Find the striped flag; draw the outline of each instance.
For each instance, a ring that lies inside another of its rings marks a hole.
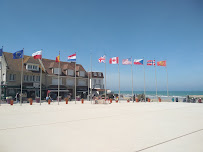
[[[132,63],[132,59],[130,58],[126,58],[128,59],[123,59],[122,62],[123,65],[131,65]]]
[[[34,59],[42,59],[42,50],[38,51],[32,54],[32,57],[34,57]]]
[[[69,56],[68,57],[68,61],[72,62],[76,62],[76,54],[76,53]]]
[[[56,58],[56,62],[60,62],[60,56],[59,54]]]

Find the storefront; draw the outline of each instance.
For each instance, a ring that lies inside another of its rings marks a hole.
[[[86,99],[88,94],[88,87],[86,86],[78,86],[76,90],[76,96],[80,96],[80,98]]]

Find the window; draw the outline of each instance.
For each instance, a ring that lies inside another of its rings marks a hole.
[[[53,70],[53,74],[57,74],[58,75],[59,74],[60,76],[61,72],[61,68],[54,68]]]
[[[27,64],[26,69],[28,70],[35,71],[39,71],[39,65],[37,65]]]
[[[29,80],[31,83],[32,79],[32,76],[29,76]]]
[[[74,75],[74,71],[69,69],[67,71],[69,76],[73,76]]]
[[[16,74],[10,74],[9,77],[9,81],[15,81],[16,77]]]
[[[35,76],[32,76],[32,80],[34,83],[35,79]]]
[[[36,81],[39,82],[40,80],[40,76],[36,76]]]
[[[79,86],[86,86],[86,80],[80,79],[79,78],[78,85]]]
[[[100,73],[99,71],[98,76],[101,77],[101,72]]]
[[[58,78],[52,78],[52,85],[58,85]],[[59,82],[59,84],[62,85],[62,79],[60,77]]]
[[[26,81],[26,75],[24,75],[24,81]]]
[[[37,66],[33,65],[33,69],[36,70],[37,70]]]
[[[94,84],[96,84],[96,79],[94,79]]]
[[[80,73],[79,73],[81,77],[85,77],[85,71],[80,71]]]
[[[66,85],[69,86],[74,86],[75,84],[75,83],[74,79],[67,79],[66,81]]]
[[[97,73],[96,72],[92,73],[95,75],[93,76],[97,76]]]
[[[97,80],[99,81],[99,84],[101,84],[101,80]]]

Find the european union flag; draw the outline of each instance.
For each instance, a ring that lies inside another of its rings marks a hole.
[[[3,53],[3,49],[0,49],[0,55],[1,57]]]
[[[23,50],[19,50],[21,51],[18,51],[14,53],[13,54],[13,59],[18,59],[23,58]]]

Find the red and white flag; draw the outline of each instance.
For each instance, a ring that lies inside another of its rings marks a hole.
[[[42,59],[42,51],[40,51],[42,50],[38,51],[32,54],[32,57],[34,57],[34,59]]]
[[[155,60],[148,60],[147,63],[147,65],[153,66],[151,65],[155,66],[156,64],[155,65]]]
[[[106,59],[105,55],[103,56],[98,59],[99,63],[105,63],[105,59]]]
[[[119,62],[119,57],[112,57],[114,58],[110,58],[109,63],[112,64],[118,64]]]

